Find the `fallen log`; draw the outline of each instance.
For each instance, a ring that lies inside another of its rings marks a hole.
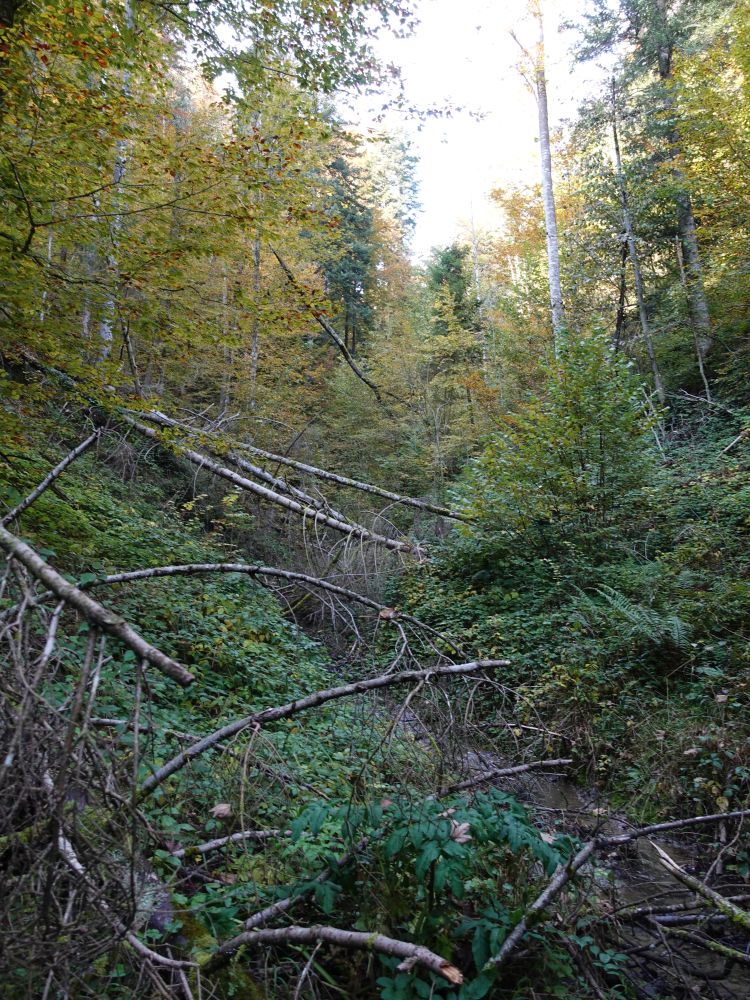
[[[91,435],[75,448],[68,453],[47,475],[29,495],[14,508],[3,516],[0,522],[0,526],[5,527],[17,518],[41,496],[61,474],[99,438],[100,430],[96,429]]]
[[[190,684],[194,679],[193,675],[183,666],[149,643],[117,614],[101,605],[78,587],[66,580],[27,544],[12,534],[0,524],[0,546],[61,600],[78,611],[85,619],[106,633],[120,640],[142,660],[149,663],[183,686]]]
[[[319,479],[332,482],[340,486],[364,492],[381,497],[395,503],[426,511],[450,519],[471,523],[475,520],[469,515],[421,499],[400,495],[388,490],[307,464],[294,459],[245,444],[242,444],[242,450],[273,463],[281,464]],[[141,414],[143,418],[166,427],[177,427],[196,433],[205,433],[170,418],[157,410]],[[242,468],[244,460],[233,451],[228,451],[226,457]],[[246,463],[247,472],[258,467]]]
[[[302,503],[290,497],[286,497],[258,483],[252,481],[215,461],[207,455],[175,442],[171,442],[177,452],[199,468],[204,468],[243,490],[315,522],[326,526],[349,537],[358,538],[365,543],[376,544],[391,550],[409,554],[421,559],[426,558],[426,550],[417,544],[386,537],[368,529],[355,522],[345,522],[321,510]],[[123,412],[121,419],[145,436],[168,447],[168,443],[162,441],[158,432],[153,428],[145,425],[128,414]]]

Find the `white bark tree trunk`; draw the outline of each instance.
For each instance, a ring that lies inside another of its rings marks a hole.
[[[537,103],[543,198],[547,250],[549,290],[555,353],[559,353],[560,341],[565,325],[560,269],[559,242],[553,180],[545,60],[543,16],[540,0],[531,0],[530,9],[537,22],[538,38],[534,66],[534,88]]]

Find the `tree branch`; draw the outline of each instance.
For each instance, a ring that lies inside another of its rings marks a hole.
[[[352,356],[344,342],[322,313],[308,302],[303,290],[291,270],[275,249],[271,247],[271,252],[276,259],[290,284],[302,298],[312,315],[337,348],[351,369],[359,379],[371,389],[380,405],[385,407],[379,387],[362,371]]]
[[[618,847],[653,833],[724,821],[731,818],[742,818],[750,815],[750,810],[739,810],[733,813],[714,814],[663,823],[636,829],[627,834],[597,837],[587,842],[564,868],[559,869],[547,886],[527,910],[523,917],[504,942],[499,952],[489,960],[488,966],[500,966],[514,953],[528,929],[540,919],[543,913],[576,873],[589,859],[595,851],[602,847]],[[745,926],[750,928],[750,915],[716,893],[721,905],[710,897],[721,912]],[[673,874],[686,884],[688,878],[702,887],[704,897],[713,891],[682,871],[666,854],[658,849],[680,873],[679,877],[670,867]],[[692,884],[693,891],[700,891]]]
[[[529,928],[540,920],[544,912],[565,887],[579,869],[586,864],[596,849],[596,839],[586,843],[570,860],[567,865],[561,867],[542,892],[527,909],[523,917],[504,941],[498,953],[489,960],[488,967],[499,966],[506,962],[517,948]]]
[[[240,843],[248,840],[260,842],[283,835],[285,831],[277,829],[269,830],[252,830],[242,831],[220,838],[215,839],[198,845],[181,848],[170,851],[171,855],[177,858],[181,858],[193,854],[207,854],[231,843]]]
[[[394,620],[405,621],[425,631],[447,643],[458,652],[460,648],[450,638],[410,614],[385,606],[370,598],[326,580],[298,572],[262,565],[249,565],[241,563],[208,563],[204,564],[189,564],[155,567],[109,575],[82,585],[81,589],[87,589],[105,585],[114,585],[144,579],[151,579],[182,575],[199,575],[215,573],[237,573],[253,577],[260,576],[282,579],[314,586],[377,611],[383,621]]]
[[[183,666],[150,644],[120,617],[97,602],[63,577],[47,563],[28,545],[9,532],[4,526],[0,525],[0,547],[20,563],[55,595],[75,609],[89,622],[121,641],[141,659],[146,661],[183,686],[190,684],[194,678]]]
[[[688,888],[705,899],[720,913],[747,931],[750,931],[750,913],[709,887],[699,879],[685,872],[666,851],[656,844],[651,842],[657,854],[659,862],[672,876]]]
[[[371,950],[402,959],[399,970],[408,972],[418,963],[456,986],[463,983],[462,972],[445,959],[424,947],[413,943],[390,938],[380,934],[345,930],[333,927],[317,925],[310,927],[293,926],[274,929],[266,929],[244,932],[223,945],[216,956],[224,958],[241,947],[253,947],[287,943],[308,944],[323,941],[344,948]],[[204,966],[207,972],[212,970],[213,955]]]
[[[430,680],[435,677],[470,674],[482,669],[491,669],[509,665],[509,661],[486,660],[393,674],[387,674],[337,687],[318,691],[280,706],[265,709],[228,724],[204,737],[177,755],[158,769],[141,784],[141,795],[148,794],[192,760],[221,742],[252,726],[260,726],[283,719],[303,711],[320,706],[330,701],[394,685]]]
[[[74,449],[56,466],[50,472],[26,498],[12,510],[3,516],[0,522],[0,526],[6,526],[19,516],[34,503],[37,498],[64,472],[66,468],[89,448],[99,438],[101,431],[98,429]]]
[[[511,776],[529,771],[569,765],[573,762],[572,759],[552,759],[533,761],[525,764],[487,771],[468,779],[445,787],[438,793],[440,797],[456,792],[466,790],[480,784],[500,778]]]

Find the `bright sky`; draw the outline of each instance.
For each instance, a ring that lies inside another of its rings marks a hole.
[[[492,187],[515,182],[537,182],[539,178],[536,103],[517,70],[522,53],[510,35],[511,28],[529,49],[534,43],[536,29],[526,13],[526,0],[417,0],[417,11],[422,23],[409,40],[384,39],[379,48],[384,58],[401,66],[409,102],[426,106],[442,102],[485,113],[480,121],[463,111],[446,120],[431,119],[418,131],[418,124],[392,114],[385,127],[401,130],[411,137],[420,160],[419,176],[422,211],[414,241],[415,257],[424,257],[433,246],[446,244],[470,225],[472,214],[477,227],[497,225],[498,219],[487,197]],[[545,7],[547,70],[551,125],[553,129],[572,115],[579,100],[600,80],[602,71],[592,67],[573,68],[569,53],[572,35],[558,31],[561,20],[578,18],[587,0],[547,0]]]

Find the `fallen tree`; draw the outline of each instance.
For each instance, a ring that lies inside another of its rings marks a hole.
[[[179,454],[200,469],[205,469],[245,491],[303,517],[352,538],[356,538],[365,543],[373,544],[422,559],[426,557],[426,550],[420,545],[383,536],[355,522],[345,522],[321,509],[300,502],[244,477],[217,462],[209,456],[176,442],[166,442],[162,440],[157,430],[142,423],[126,413],[122,413],[121,419],[140,433],[166,447],[171,447]]]
[[[242,450],[272,463],[280,464],[316,478],[334,483],[339,486],[352,489],[374,495],[398,504],[421,510],[450,519],[471,523],[474,519],[471,516],[422,499],[401,495],[383,488],[319,468],[288,457],[264,450],[247,444],[240,445]],[[167,416],[159,411],[152,411],[140,414],[141,417],[164,427],[178,428],[205,436],[208,432],[186,425]],[[258,469],[233,450],[225,452],[226,457],[239,467],[251,472]],[[286,482],[266,474],[278,483]]]
[[[49,591],[77,611],[89,622],[126,645],[143,661],[150,663],[163,673],[185,687],[194,680],[193,675],[179,663],[148,642],[122,618],[96,601],[77,586],[69,582],[48,564],[34,549],[0,525],[0,545],[9,555],[28,570],[31,575],[45,585]]]
[[[192,760],[224,741],[251,727],[260,727],[338,699],[399,684],[425,681],[444,676],[458,676],[472,674],[483,669],[492,669],[510,665],[508,660],[482,660],[465,663],[382,675],[333,688],[318,691],[280,706],[265,709],[229,723],[202,738],[178,754],[151,774],[141,785],[141,795],[148,794]]]

